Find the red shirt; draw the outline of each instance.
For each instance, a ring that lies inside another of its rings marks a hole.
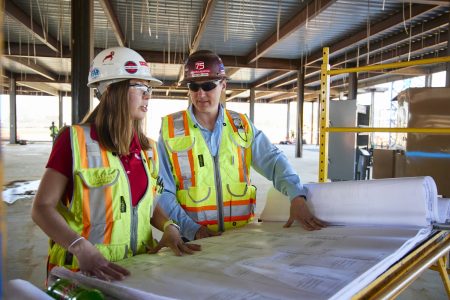
[[[140,155],[141,147],[136,133],[135,133],[129,149],[130,153],[129,155],[121,155],[120,159],[129,179],[132,198],[132,205],[136,206],[145,193],[147,188],[148,180]],[[52,168],[65,176],[69,179],[66,189],[66,194],[71,200],[73,192],[73,184],[72,153],[70,137],[70,130],[66,129],[58,137],[52,149],[46,168]],[[91,126],[90,135],[93,140],[99,140],[94,126]]]

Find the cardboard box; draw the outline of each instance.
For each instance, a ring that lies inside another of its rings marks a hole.
[[[374,179],[387,178],[391,178],[395,177],[395,159],[394,161],[395,154],[395,150],[379,149],[374,149],[373,154],[373,171],[372,176]]]

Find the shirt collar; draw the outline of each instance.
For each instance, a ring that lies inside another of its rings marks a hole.
[[[205,130],[209,130],[204,127],[196,120],[193,110],[193,106],[191,103],[188,108],[188,111],[192,120],[200,129]],[[219,104],[219,112],[218,117],[215,124],[215,129],[219,123],[220,124],[221,124],[223,119],[224,113],[224,109],[222,104]]]

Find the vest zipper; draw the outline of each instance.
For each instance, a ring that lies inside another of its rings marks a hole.
[[[130,244],[133,255],[133,256],[137,254],[137,234],[138,214],[138,208],[139,204],[135,207],[134,208],[131,204],[132,211],[131,209],[131,229]]]
[[[126,178],[128,187],[129,197],[130,219],[130,246],[133,256],[136,255],[137,251],[137,225],[138,219],[137,210],[140,203],[135,207],[133,206],[131,196],[132,198],[130,183],[127,175],[126,170],[122,163],[122,161],[118,158],[122,168],[123,173]]]
[[[223,207],[223,203],[222,186],[220,172],[219,158],[219,154],[218,152],[217,155],[213,157],[214,163],[214,168],[216,193],[217,197],[216,198],[217,204],[218,210],[217,208],[218,216],[218,231],[223,233],[224,229],[224,224]],[[219,152],[219,148],[218,151]]]

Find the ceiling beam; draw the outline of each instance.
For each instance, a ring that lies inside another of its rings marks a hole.
[[[281,92],[274,92],[269,91],[265,92],[261,92],[255,93],[255,100],[267,98],[269,98],[273,95],[277,95]]]
[[[408,0],[412,2],[412,3],[423,4],[435,5],[444,6],[450,6],[450,0],[413,0]],[[405,3],[405,0],[396,0],[396,1],[401,3]]]
[[[64,76],[59,76],[54,80],[52,80],[48,78],[38,74],[26,74],[12,73],[8,73],[8,78],[12,77],[13,78],[18,82],[24,81],[29,82],[53,83],[65,83],[70,84],[71,82],[71,78],[69,75],[68,77]]]
[[[241,69],[237,67],[227,67],[226,70],[226,75],[229,79],[230,78]]]
[[[21,57],[8,56],[3,58],[15,63],[20,64],[36,73],[49,79],[54,82],[58,76],[45,68],[37,64],[32,60],[34,59],[29,59]]]
[[[233,91],[231,95],[226,98],[227,103],[229,101],[230,101],[235,98],[239,98],[243,97],[244,94],[248,93],[248,90],[241,90],[239,91]]]
[[[275,81],[289,73],[289,71],[275,71],[268,75],[250,84],[251,87],[258,87],[266,84],[272,82],[270,81]]]
[[[62,58],[71,58],[71,54],[69,48],[64,46],[62,49],[62,54],[54,51],[45,45],[39,44],[33,45],[30,48],[28,44],[11,43],[5,42],[4,45],[3,55],[9,55],[27,57],[34,57],[55,58],[55,57]]]
[[[422,42],[420,41],[415,41],[421,37],[422,40],[431,34],[435,34],[437,31],[439,35],[441,30],[447,30],[449,22],[449,13],[446,13],[430,21],[424,22],[413,27],[411,33],[407,33],[403,30],[396,34],[382,39],[378,39],[375,41],[370,43],[369,48],[369,55],[375,54],[376,52],[385,51],[391,48],[395,48],[403,43],[408,43],[410,40],[416,42]],[[334,67],[345,63],[356,61],[361,58],[367,57],[367,46],[363,45],[359,50],[359,54],[357,50],[346,53],[338,57],[331,59],[330,62]]]
[[[268,58],[261,58],[256,63],[246,64],[246,57],[240,56],[220,55],[225,66],[226,67],[249,68],[269,69],[291,71],[297,71],[300,65],[300,60],[292,59]],[[146,61],[152,63],[158,63],[167,64],[167,53],[160,51],[155,51],[137,50],[136,51],[141,54]],[[5,44],[5,52],[11,55],[24,56],[29,56],[25,50],[27,49],[26,45],[21,46],[17,43],[10,43],[10,54],[8,51],[8,44]],[[32,57],[59,57],[54,53],[36,45],[36,55],[33,53]],[[67,49],[64,53],[63,58],[71,58],[71,52]],[[173,53],[174,57],[181,57],[186,56],[182,53]],[[104,49],[95,48],[93,52],[97,54]]]
[[[330,46],[329,46],[331,55],[336,55],[351,47],[366,40],[372,36],[379,34],[396,26],[400,25],[413,19],[436,8],[438,6],[428,5],[422,5],[418,4],[411,7],[411,18],[409,11],[409,5],[405,5],[400,12],[382,21],[370,26],[370,36],[368,36],[366,28],[345,38],[341,38],[338,42]],[[308,57],[307,66],[322,60],[322,48]]]
[[[250,52],[247,56],[246,62],[249,64],[254,62],[269,51],[273,47],[278,43],[291,34],[300,27],[307,23],[305,22],[314,18],[322,11],[328,7],[332,4],[338,0],[322,0],[320,1],[310,1],[293,17],[279,29],[275,29],[271,35],[263,41],[257,45],[257,47]]]
[[[100,3],[104,11],[104,13],[108,21],[111,25],[115,36],[118,43],[121,47],[124,47],[126,43],[125,37],[122,30],[119,22],[117,16],[114,11],[111,3],[110,0],[98,0]]]
[[[44,92],[51,95],[58,96],[59,92],[58,89],[52,87],[44,83],[32,82],[20,81],[22,82],[17,82],[17,85],[22,86],[28,87],[32,89]]]
[[[190,54],[194,53],[198,48],[202,38],[208,22],[212,14],[213,14],[214,8],[217,2],[216,0],[206,0],[204,5],[201,17],[194,38],[190,47]]]
[[[26,28],[28,32],[34,36],[52,50],[57,53],[59,53],[58,43],[56,39],[47,32],[43,30],[42,26],[33,21],[30,16],[29,16],[15,4],[14,4],[12,0],[4,0],[4,7],[5,11],[8,15]]]

